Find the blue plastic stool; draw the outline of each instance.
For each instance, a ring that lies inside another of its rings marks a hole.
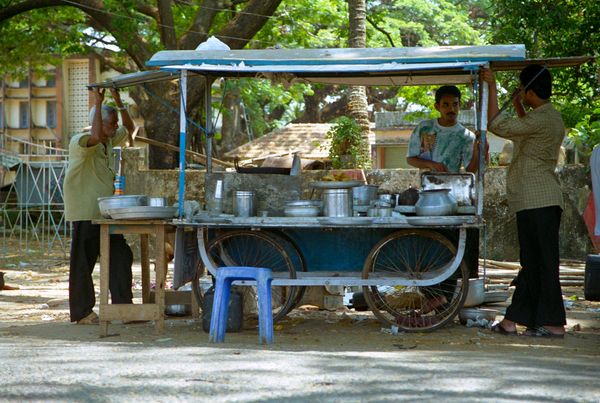
[[[271,269],[251,267],[221,267],[217,269],[214,298],[212,309],[209,338],[209,342],[224,342],[224,337],[227,325],[228,306],[229,302],[231,285],[233,281],[240,280],[255,280],[258,297],[259,337],[259,343],[265,342],[267,344],[273,343],[273,323],[271,293],[272,273]]]

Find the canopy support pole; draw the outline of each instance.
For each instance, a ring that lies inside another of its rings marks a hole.
[[[488,120],[489,88],[487,82],[483,82],[481,86],[482,87],[480,92],[481,100],[480,144],[479,145],[479,164],[477,186],[477,195],[478,193],[477,202],[476,213],[478,216],[482,216],[483,210],[484,178],[484,172],[486,165],[486,156],[487,128]]]
[[[213,164],[212,163],[212,151],[213,145],[212,141],[214,136],[214,131],[212,123],[212,96],[211,92],[213,80],[211,76],[205,76],[205,98],[206,132],[206,173],[212,173]]]
[[[185,168],[186,142],[187,122],[186,118],[187,80],[187,70],[181,70],[180,83],[180,127],[179,150],[179,178],[178,201],[178,215],[180,220],[182,219],[184,211],[183,204],[184,204],[185,182]]]

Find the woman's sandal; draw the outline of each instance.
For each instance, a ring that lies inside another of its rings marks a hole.
[[[512,331],[508,331],[502,327],[501,322],[495,322],[490,329],[492,332],[497,333],[503,335],[517,335],[517,331],[516,330]]]

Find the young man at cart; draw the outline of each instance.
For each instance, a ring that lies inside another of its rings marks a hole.
[[[566,316],[559,278],[559,231],[561,216],[564,205],[560,184],[555,172],[565,132],[564,124],[561,116],[550,101],[552,90],[552,80],[550,72],[542,65],[530,65],[522,70],[519,77],[520,85],[512,100],[517,116],[513,117],[499,112],[495,76],[491,69],[483,69],[482,77],[489,85],[489,105],[488,112],[490,119],[489,129],[499,136],[513,141],[514,146],[513,157],[507,173],[507,195],[510,210],[516,214],[521,268],[516,279],[516,285],[512,300],[503,319],[492,327],[492,331],[506,335],[517,335],[516,325],[526,326],[525,335],[544,337],[565,337]],[[526,113],[525,106],[532,108]]]
[[[91,133],[84,133],[73,136],[69,146],[69,162],[64,182],[65,210],[65,218],[72,223],[72,238],[70,256],[69,291],[70,319],[78,324],[97,324],[99,320],[97,315],[93,310],[95,303],[95,294],[92,273],[100,251],[100,225],[93,224],[92,220],[101,218],[97,198],[113,195],[115,177],[113,147],[126,140],[134,132],[134,125],[116,89],[110,90],[121,116],[124,126],[118,127],[118,114],[115,108],[103,104],[105,91],[96,88],[92,90],[94,105],[90,113]],[[132,303],[133,296],[131,291],[133,254],[122,235],[110,235],[110,273],[109,286],[112,303]]]
[[[458,173],[462,165],[469,172],[476,172],[479,164],[479,142],[478,137],[457,121],[461,103],[461,91],[455,86],[442,86],[435,92],[435,108],[440,114],[440,118],[425,120],[419,123],[412,133],[409,142],[409,147],[407,157],[407,162],[414,167],[435,172],[447,172]]]
[[[436,90],[434,107],[440,114],[440,118],[421,121],[413,131],[410,138],[407,156],[407,162],[414,167],[424,170],[439,172],[459,173],[462,166],[466,171],[476,173],[479,166],[479,139],[477,135],[470,131],[457,121],[461,103],[461,91],[455,86],[442,86]],[[479,229],[468,229],[465,248],[465,261],[469,269],[470,277],[478,277],[479,239]],[[441,295],[427,299],[422,314],[446,303],[451,293],[450,291],[441,291]],[[452,278],[439,285],[443,289],[452,290],[456,281]],[[453,231],[443,231],[445,236],[454,239],[456,235]],[[488,148],[486,143],[486,154]],[[443,294],[448,294],[446,298]]]

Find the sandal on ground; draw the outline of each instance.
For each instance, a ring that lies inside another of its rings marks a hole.
[[[531,337],[536,336],[538,329],[537,327],[527,327],[524,332],[519,335]]]
[[[75,322],[79,325],[92,325],[99,324],[99,320],[98,315],[94,312],[92,312],[85,317]]]
[[[516,330],[512,331],[507,331],[501,324],[501,322],[495,322],[490,329],[492,332],[497,333],[503,335],[517,335],[517,331]]]
[[[537,328],[535,333],[531,334],[531,335],[535,337],[556,338],[564,338],[565,334],[563,333],[555,333],[542,326],[541,326]]]

